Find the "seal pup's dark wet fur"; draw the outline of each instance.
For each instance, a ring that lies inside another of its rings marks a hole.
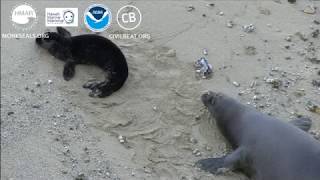
[[[203,159],[195,164],[202,169],[210,172],[216,174],[229,170],[239,170],[245,173],[249,177],[254,180],[320,180],[320,143],[312,137],[306,131],[310,129],[311,124],[311,120],[307,118],[302,118],[291,121],[291,123],[287,123],[270,116],[264,114],[251,107],[246,106],[227,96],[221,93],[208,92],[202,95],[202,101],[214,118],[218,127],[226,138],[230,143],[234,151],[227,155],[222,157]]]
[[[65,62],[63,73],[63,76],[66,81],[70,80],[75,74],[75,66],[78,64],[91,64],[99,66],[106,73],[106,77],[105,81],[99,82],[96,81],[88,82],[82,86],[88,88],[92,90],[89,95],[93,97],[105,97],[120,89],[124,84],[128,76],[128,68],[125,56],[123,54],[119,48],[111,41],[101,36],[92,34],[88,34],[76,36],[72,36],[67,30],[61,27],[57,27],[57,32],[46,32],[44,37],[36,38],[36,43],[41,47],[48,50],[53,56]]]

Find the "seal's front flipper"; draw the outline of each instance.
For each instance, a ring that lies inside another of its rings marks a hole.
[[[66,62],[66,63],[63,70],[63,76],[66,81],[69,81],[75,74],[75,66],[74,62]]]
[[[311,119],[307,117],[300,117],[302,118],[298,118],[290,121],[288,122],[295,126],[307,132],[310,130],[312,123]]]
[[[207,171],[213,174],[219,174],[225,172],[225,170],[230,170],[230,171],[238,169],[241,165],[241,164],[245,163],[246,155],[246,154],[243,148],[239,148],[235,150],[235,151],[228,155],[222,157],[214,158],[203,159],[196,162],[196,166],[203,170]]]

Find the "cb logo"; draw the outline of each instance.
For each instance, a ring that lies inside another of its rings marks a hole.
[[[120,8],[117,13],[117,21],[120,27],[126,30],[132,30],[138,27],[140,24],[142,20],[142,16],[140,10],[136,7],[131,5],[127,5]]]

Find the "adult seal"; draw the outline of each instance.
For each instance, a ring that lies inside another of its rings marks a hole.
[[[201,96],[202,101],[216,120],[219,129],[231,145],[234,151],[227,155],[222,157],[203,159],[198,161],[196,165],[202,169],[215,174],[223,172],[222,170],[243,171],[250,179],[257,180],[320,180],[320,143],[309,135],[306,131],[310,130],[311,120],[307,118],[302,118],[294,120],[290,123],[283,122],[273,117],[263,114],[252,108],[248,107],[221,93],[207,92]]]

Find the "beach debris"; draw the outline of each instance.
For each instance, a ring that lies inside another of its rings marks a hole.
[[[250,25],[245,25],[242,27],[244,32],[249,33],[254,32],[256,28],[255,27],[253,24],[248,24]]]
[[[221,16],[225,15],[224,14],[223,10],[222,12],[221,10],[218,14]]]
[[[48,80],[48,84],[52,84],[54,82],[52,80]]]
[[[308,109],[309,111],[320,115],[320,106],[317,104],[311,101],[308,101],[306,107],[307,111]]]
[[[190,12],[195,10],[195,7],[191,5],[187,7],[187,11]]]
[[[212,69],[212,65],[208,63],[208,60],[206,58],[202,57],[200,59],[195,62],[196,73],[199,75],[204,79],[206,79],[210,77],[213,71]]]
[[[124,144],[126,141],[126,137],[125,137],[121,135],[120,136],[119,134],[118,139],[121,144]]]
[[[228,21],[226,25],[228,28],[232,28],[234,25],[233,21],[229,20],[231,21]]]
[[[240,87],[240,83],[239,83],[235,81],[233,81],[232,84],[236,87]]]
[[[308,5],[304,8],[303,12],[307,14],[315,14],[316,12],[316,8],[312,5]]]
[[[256,55],[257,54],[256,49],[254,46],[246,46],[245,49],[245,54],[250,55]]]
[[[288,0],[288,2],[293,4],[294,2],[295,4],[296,0]]]
[[[204,48],[203,50],[203,54],[207,56],[208,54],[208,49]]]
[[[316,30],[311,33],[311,36],[314,38],[318,38],[318,37],[320,33],[319,29]]]
[[[318,80],[312,80],[312,85],[316,87],[320,87],[320,79]]]

